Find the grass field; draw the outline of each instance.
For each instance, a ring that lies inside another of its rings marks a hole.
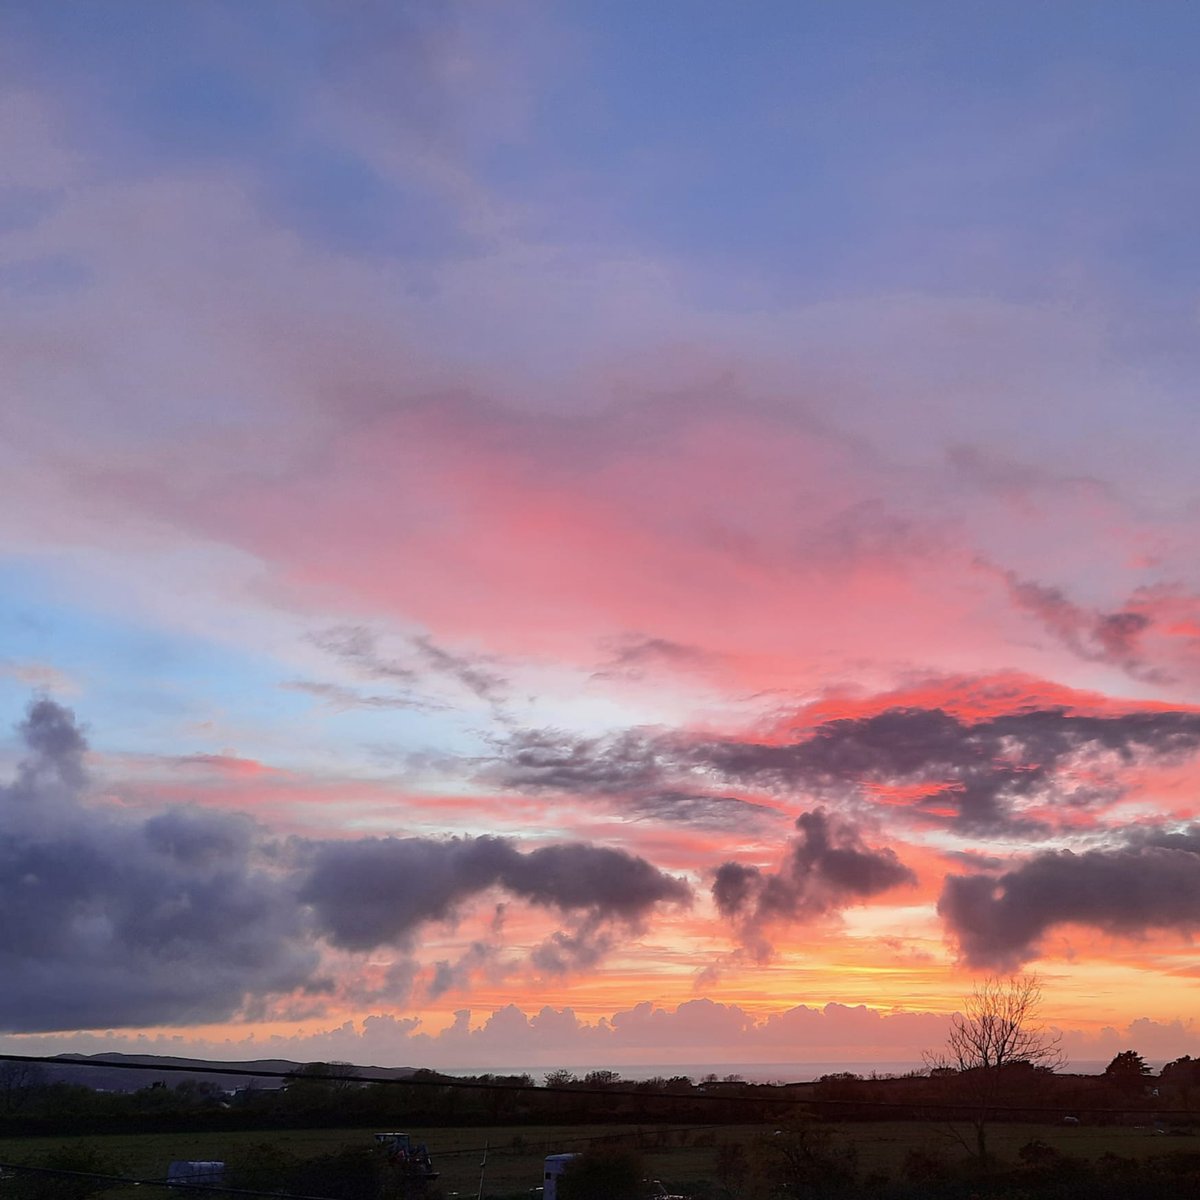
[[[773,1130],[749,1126],[687,1126],[661,1128],[652,1126],[599,1126],[452,1128],[420,1130],[416,1136],[429,1146],[445,1196],[476,1197],[484,1148],[488,1147],[483,1195],[516,1195],[540,1183],[543,1157],[550,1153],[576,1151],[598,1143],[640,1149],[652,1177],[661,1179],[671,1188],[686,1191],[691,1183],[714,1180],[717,1148],[722,1142],[741,1142],[752,1156],[761,1152],[759,1142]],[[352,1130],[337,1129],[239,1133],[118,1135],[80,1139],[52,1138],[0,1139],[0,1161],[24,1162],[71,1142],[84,1142],[119,1160],[130,1175],[147,1179],[164,1178],[171,1159],[240,1159],[264,1144],[300,1156],[327,1154],[351,1146],[371,1145],[374,1129]],[[1197,1139],[1157,1136],[1149,1129],[1025,1124],[991,1126],[988,1142],[1001,1160],[1015,1160],[1020,1147],[1036,1138],[1075,1158],[1095,1159],[1107,1151],[1132,1158],[1196,1147]],[[965,1156],[944,1125],[909,1122],[875,1122],[831,1126],[837,1136],[856,1148],[861,1170],[895,1173],[911,1150],[917,1149],[953,1160]],[[139,1188],[106,1193],[113,1200],[168,1193]]]

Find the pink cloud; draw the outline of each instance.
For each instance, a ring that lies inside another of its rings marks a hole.
[[[170,470],[92,473],[90,486],[152,509],[201,535],[230,542],[271,565],[276,589],[287,584],[293,602],[418,623],[443,638],[514,655],[563,655],[580,666],[596,664],[606,640],[638,634],[693,647],[736,687],[804,687],[848,670],[848,658],[887,671],[900,644],[908,658],[949,669],[970,657],[1009,652],[1002,606],[993,624],[979,620],[992,602],[987,581],[973,575],[960,530],[920,507],[914,514],[872,497],[888,473],[851,443],[763,412],[648,406],[592,417],[532,421],[486,404],[451,399],[404,405],[398,411],[334,428],[325,450],[268,484],[233,476],[218,492],[182,490]],[[907,487],[901,471],[891,484]]]
[[[195,767],[221,775],[244,778],[254,778],[267,774],[273,774],[276,770],[258,761],[225,754],[194,754],[180,757],[176,760],[179,766],[185,769]]]

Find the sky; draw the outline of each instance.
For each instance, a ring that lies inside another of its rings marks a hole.
[[[1199,238],[1199,8],[1176,2],[622,2],[2,2],[0,24],[0,1045],[9,1052],[107,1049],[462,1067],[920,1060],[980,978],[1034,971],[1072,1059],[1198,1054],[1200,870]]]

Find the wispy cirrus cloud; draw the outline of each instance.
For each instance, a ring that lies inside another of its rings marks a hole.
[[[416,710],[427,711],[442,707],[431,701],[410,696],[365,692],[361,690],[329,682],[309,680],[290,680],[279,685],[284,689],[303,693],[312,696],[336,710],[366,709],[371,710]]]
[[[604,679],[621,678],[641,679],[662,669],[685,671],[703,671],[717,667],[712,655],[699,647],[676,642],[666,638],[630,634],[623,637],[611,639],[606,647],[610,655],[594,674],[594,678]]]
[[[373,630],[361,625],[342,625],[319,631],[309,636],[315,646],[348,665],[366,677],[411,685],[417,680],[419,673],[414,667],[383,655],[379,648],[379,639]]]
[[[432,677],[453,682],[486,702],[497,703],[502,697],[508,685],[504,677],[494,669],[493,660],[487,656],[454,652],[439,644],[428,634],[410,635],[404,638],[403,658],[385,653],[380,635],[365,625],[343,625],[324,629],[309,636],[313,644],[347,666],[357,675],[413,689],[418,688]]]

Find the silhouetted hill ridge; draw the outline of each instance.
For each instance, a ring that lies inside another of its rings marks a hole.
[[[283,1086],[283,1079],[260,1078],[242,1072],[265,1071],[293,1073],[307,1064],[284,1059],[216,1060],[146,1054],[112,1053],[89,1054],[69,1053],[55,1056],[55,1062],[41,1066],[47,1082],[79,1084],[98,1090],[131,1092],[162,1082],[172,1088],[183,1082],[215,1084],[228,1091],[251,1087],[267,1091]],[[356,1067],[365,1077],[384,1078],[407,1078],[414,1074],[415,1067]],[[227,1068],[230,1074],[211,1074],[211,1068]],[[103,1063],[126,1064],[119,1068],[106,1070]],[[131,1064],[144,1065],[145,1070],[129,1069]],[[179,1068],[206,1068],[193,1073]]]

